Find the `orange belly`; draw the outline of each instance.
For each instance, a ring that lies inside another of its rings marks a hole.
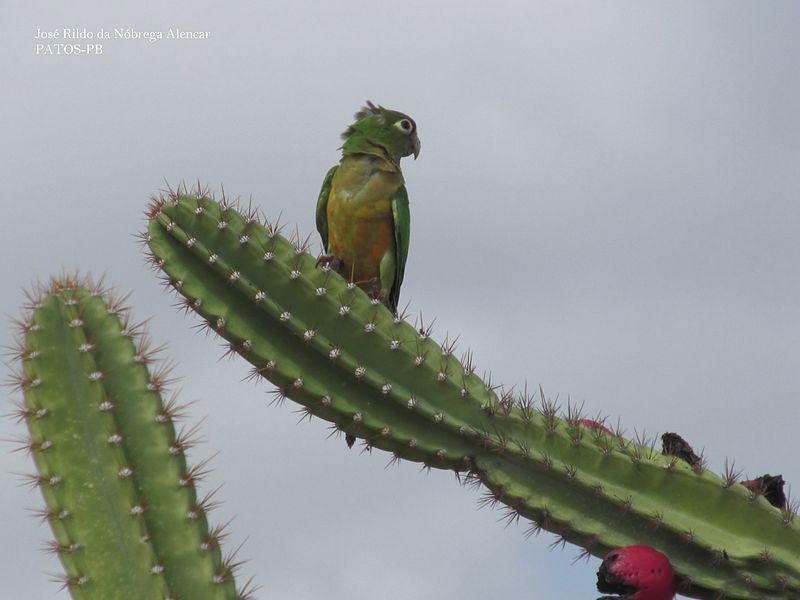
[[[336,255],[342,259],[342,273],[351,281],[360,283],[380,277],[380,263],[386,253],[394,250],[394,232],[392,216],[390,210],[383,216],[358,217],[357,211],[337,211],[329,205],[328,209],[329,239],[329,253]]]
[[[402,182],[402,175],[395,171],[384,170],[372,156],[350,156],[343,159],[333,177],[327,208],[328,242],[328,253],[338,256],[342,261],[341,274],[352,281],[360,284],[381,276],[381,262],[386,253],[395,251],[394,224],[391,199]]]

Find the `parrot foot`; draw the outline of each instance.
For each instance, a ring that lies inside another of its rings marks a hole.
[[[350,280],[348,286],[357,286],[363,289],[367,294],[374,304],[385,303],[387,293],[381,289],[381,283],[379,277],[373,277],[368,279],[356,281]],[[323,260],[330,258],[334,259],[338,259],[338,257],[331,257],[323,256],[318,259],[318,265],[322,259]]]
[[[366,280],[362,282],[357,282],[358,286],[359,285],[369,286],[369,290],[367,290],[368,296],[375,302],[383,302],[385,296],[382,290],[380,285],[380,281],[378,277],[373,277],[373,278]]]
[[[383,292],[379,289],[373,290],[368,293],[368,295],[373,302],[375,304],[384,302],[384,296]]]
[[[338,271],[342,264],[342,259],[334,254],[329,255],[321,254],[317,259],[316,266],[322,266],[323,270],[327,270]]]

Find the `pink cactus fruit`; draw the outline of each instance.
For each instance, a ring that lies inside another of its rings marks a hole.
[[[609,435],[615,435],[612,431],[601,422],[596,420],[583,418],[577,420],[577,423],[582,426],[587,428],[598,429],[604,432]]]
[[[631,600],[670,600],[675,597],[677,584],[670,561],[664,554],[647,545],[634,545],[613,550],[605,556],[597,574],[598,578],[597,588],[600,592],[616,594],[622,599]]]

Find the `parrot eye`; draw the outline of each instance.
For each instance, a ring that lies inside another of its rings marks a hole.
[[[411,123],[408,119],[402,119],[395,123],[395,128],[396,127],[405,133],[409,133],[412,131],[413,127]]]

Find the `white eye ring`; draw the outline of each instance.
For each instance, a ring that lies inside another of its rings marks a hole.
[[[401,119],[394,124],[394,126],[404,133],[409,134],[413,129],[411,122],[407,119]]]

